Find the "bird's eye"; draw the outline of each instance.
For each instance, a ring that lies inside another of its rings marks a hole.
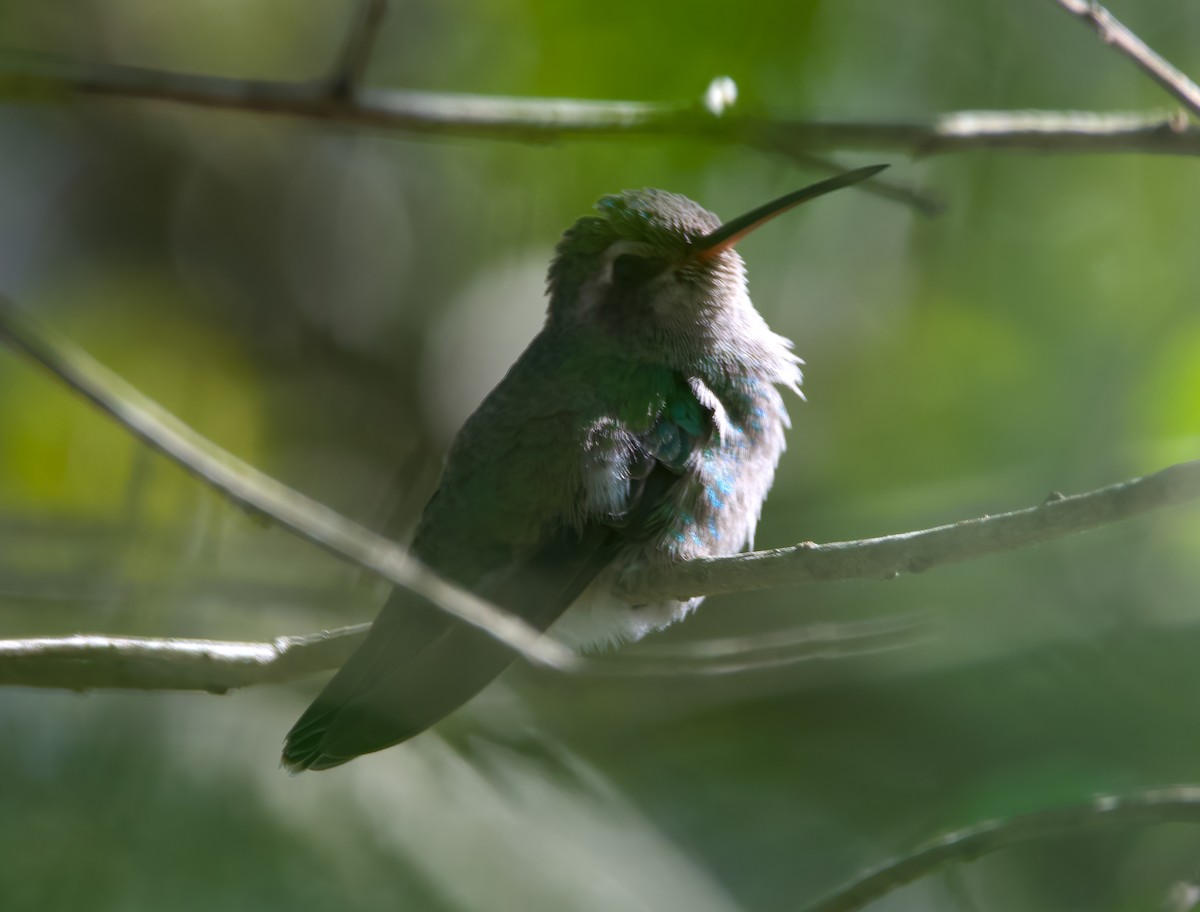
[[[617,256],[612,263],[612,280],[615,285],[634,285],[645,281],[660,273],[664,268],[664,263],[660,260],[650,257],[627,253]]]

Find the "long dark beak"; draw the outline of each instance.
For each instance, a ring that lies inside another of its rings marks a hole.
[[[852,170],[813,184],[780,197],[722,225],[714,231],[692,242],[690,256],[694,259],[705,259],[734,246],[745,236],[773,218],[798,205],[828,193],[857,183],[873,176],[885,169],[888,165],[875,165]]]

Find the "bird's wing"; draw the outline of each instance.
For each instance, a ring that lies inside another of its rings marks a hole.
[[[427,728],[471,698],[515,659],[512,650],[481,630],[460,621],[411,592],[397,588],[381,611],[362,646],[354,653],[289,732],[282,760],[292,770],[327,768],[404,741]],[[579,533],[567,529],[498,584],[479,594],[488,601],[511,610],[522,605],[525,621],[541,631],[548,627],[613,557],[611,530],[596,524]]]
[[[282,761],[290,770],[325,769],[404,741],[427,728],[471,698],[514,660],[514,652],[487,634],[452,617],[409,591],[395,590],[364,641],[288,733]],[[482,598],[519,615],[538,630],[546,630],[626,545],[651,539],[666,519],[688,455],[712,424],[693,396],[691,403],[668,408],[648,431],[635,436],[618,426],[599,429],[578,497],[586,504],[583,522],[558,522],[531,553],[475,589]]]

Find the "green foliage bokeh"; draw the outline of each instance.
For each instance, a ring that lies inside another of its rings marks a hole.
[[[1042,547],[887,583],[842,584],[711,599],[694,619],[644,646],[761,635],[816,623],[901,618],[925,633],[899,649],[705,678],[570,680],[519,668],[430,735],[332,773],[288,779],[274,767],[281,737],[320,681],[229,695],[0,692],[0,909],[788,909],[942,829],[1131,788],[1200,778],[1196,718],[1200,522],[1185,508]],[[248,461],[368,525],[404,536],[432,488],[448,438],[540,323],[543,274],[559,233],[603,194],[627,187],[664,186],[731,217],[816,176],[760,151],[665,138],[528,145],[422,138],[242,113],[85,98],[53,105],[0,105],[0,289],[203,433]],[[1030,505],[1195,457],[1200,439],[1200,211],[1194,162],[1157,157],[979,154],[893,164],[892,175],[938,195],[947,208],[936,220],[859,192],[840,193],[776,222],[743,244],[756,305],[806,360],[806,402],[793,401],[791,442],[758,533],[758,547],[865,537]],[[960,108],[1163,108],[1160,91],[1051,3],[614,3],[393,2],[366,76],[372,86],[537,96],[695,100],[718,74],[737,81],[742,109],[791,116],[904,119]],[[383,589],[335,560],[237,513],[24,363],[0,351],[0,637],[89,631],[258,640],[370,618]],[[354,8],[269,1],[183,5],[126,1],[0,5],[0,49],[249,78],[300,80],[323,74],[337,53]],[[1033,843],[907,888],[889,900],[895,908],[1117,909],[1150,907],[1194,872],[1200,831],[1169,827]],[[1115,11],[1182,68],[1200,73],[1200,13],[1178,0],[1153,0]]]

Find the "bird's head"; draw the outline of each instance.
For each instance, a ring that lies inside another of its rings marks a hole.
[[[594,329],[637,352],[643,343],[679,345],[747,323],[752,307],[746,288],[744,263],[734,248],[737,242],[762,224],[798,204],[873,176],[884,166],[873,166],[842,174],[783,196],[723,225],[715,215],[684,196],[650,188],[603,197],[596,205],[597,215],[581,218],[564,233],[549,271],[549,327]]]

